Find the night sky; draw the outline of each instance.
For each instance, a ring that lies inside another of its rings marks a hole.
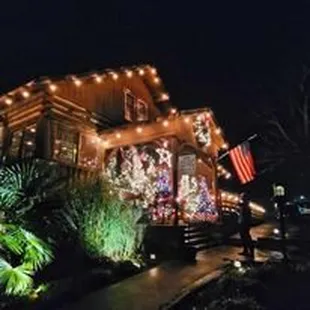
[[[0,93],[5,92],[24,82],[42,75],[52,76],[143,63],[150,63],[157,67],[174,104],[182,109],[211,106],[231,143],[235,144],[250,135],[260,130],[259,122],[253,115],[257,108],[268,104],[267,98],[278,95],[274,88],[285,84],[290,72],[304,64],[309,64],[310,52],[310,29],[309,6],[300,1],[289,1],[291,6],[281,1],[249,1],[245,2],[227,1],[182,1],[74,1],[70,0],[54,1],[30,1],[2,1],[0,13],[0,36],[1,40],[0,61]]]

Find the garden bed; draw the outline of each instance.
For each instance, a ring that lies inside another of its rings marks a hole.
[[[288,263],[270,263],[239,266],[229,265],[222,276],[209,282],[204,286],[196,290],[188,295],[177,304],[172,307],[173,310],[186,309],[197,309],[220,310],[229,309],[233,310],[252,309],[264,309],[268,310],[283,309],[309,309],[310,266],[309,262],[296,261]]]

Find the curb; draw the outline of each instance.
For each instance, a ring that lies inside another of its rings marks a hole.
[[[219,277],[223,274],[223,270],[221,269],[216,269],[210,273],[205,276],[198,279],[188,286],[184,288],[170,301],[161,305],[159,308],[161,310],[168,310],[178,303],[188,295],[194,291],[205,285],[209,282]]]

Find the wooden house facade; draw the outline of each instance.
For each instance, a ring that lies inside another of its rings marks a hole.
[[[184,223],[193,220],[209,220],[216,221],[219,217],[219,206],[226,199],[232,202],[237,198],[228,199],[228,196],[221,196],[217,185],[217,176],[224,171],[219,171],[217,163],[218,155],[221,149],[226,149],[227,145],[210,109],[179,111],[171,104],[169,97],[155,68],[147,65],[93,72],[82,75],[72,75],[57,79],[43,78],[27,83],[0,97],[1,114],[0,125],[0,141],[1,161],[5,162],[19,158],[35,157],[59,163],[72,175],[107,174],[122,190],[122,195],[136,204],[142,204],[150,211],[153,223]],[[202,198],[197,201],[197,194]]]

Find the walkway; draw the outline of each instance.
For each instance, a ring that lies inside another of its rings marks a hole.
[[[101,290],[95,292],[85,297],[77,303],[66,309],[75,310],[100,310],[104,309],[123,310],[133,309],[138,310],[158,309],[161,305],[170,301],[179,293],[194,282],[221,267],[225,263],[224,259],[237,259],[240,248],[229,246],[222,246],[197,253],[197,264],[187,264],[179,262],[170,262],[164,263],[156,267]],[[252,229],[252,233],[253,239],[269,235],[273,228],[271,224],[264,224]],[[262,260],[267,258],[266,254],[258,250],[258,259]]]

